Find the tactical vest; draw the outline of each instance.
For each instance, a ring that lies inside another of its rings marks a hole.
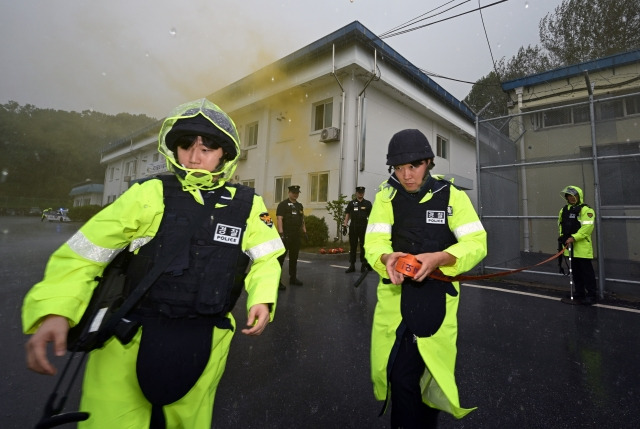
[[[394,220],[392,228],[392,245],[394,250],[416,255],[422,253],[441,251],[458,242],[448,226],[448,216],[451,210],[449,203],[451,184],[443,180],[436,180],[430,176],[424,190],[416,194],[409,194],[399,189],[392,201]],[[451,283],[428,278],[420,282],[407,279],[402,283],[401,310],[403,322],[410,331],[418,337],[428,337],[434,335],[440,328],[446,315],[446,295],[457,296],[457,291]],[[419,203],[420,199],[430,190],[434,193],[428,202]]]
[[[180,250],[142,300],[134,313],[143,316],[162,316],[172,318],[185,318],[223,316],[233,308],[241,292],[249,261],[249,257],[242,252],[241,243],[253,202],[254,189],[239,185],[225,185],[236,187],[236,193],[232,200],[229,190],[223,187],[205,194],[204,201],[209,214],[193,236],[189,244]],[[162,220],[157,234],[151,241],[141,248],[130,264],[127,275],[129,285],[135,286],[165,252],[175,252],[175,247],[203,207],[194,200],[190,193],[183,191],[180,183],[172,176],[158,176],[163,182],[164,203],[165,207]],[[220,201],[227,206],[213,209],[212,205]]]
[[[420,253],[441,251],[458,242],[448,226],[448,219],[450,188],[450,183],[445,181],[437,181],[431,177],[427,180],[435,182],[431,186],[427,183],[427,190],[432,189],[433,195],[431,199],[424,203],[418,203],[419,199],[425,196],[425,191],[414,195],[398,191],[392,202],[394,217],[394,223],[392,229],[392,245],[394,250],[409,253],[415,255]]]
[[[565,206],[562,211],[561,218],[561,236],[567,238],[573,234],[574,234],[580,229],[581,225],[580,221],[578,219],[583,206],[586,206],[586,204],[580,204],[573,206]]]

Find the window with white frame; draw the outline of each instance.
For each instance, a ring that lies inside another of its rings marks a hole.
[[[115,168],[113,167],[109,167],[108,172],[108,179],[109,181],[113,181],[114,177]]]
[[[250,187],[255,189],[255,180],[253,179],[250,179],[246,180],[242,180],[241,183],[242,185]]]
[[[318,103],[313,104],[313,131],[318,131],[328,127],[332,127],[333,106],[333,102],[332,98]]]
[[[328,188],[329,172],[322,172],[320,173],[312,173],[309,175],[310,191],[309,202],[328,202]]]
[[[275,177],[275,188],[274,192],[275,196],[275,202],[278,203],[288,197],[288,187],[291,186],[291,176],[286,176],[284,177]]]
[[[441,158],[446,159],[450,158],[449,157],[449,141],[445,138],[439,135],[437,135],[436,142],[436,155]]]
[[[254,122],[246,126],[246,137],[244,141],[244,147],[250,147],[257,146],[258,140],[258,122]]]
[[[137,165],[137,160],[133,160],[125,163],[125,167],[124,174],[126,176],[134,176],[136,175]]]

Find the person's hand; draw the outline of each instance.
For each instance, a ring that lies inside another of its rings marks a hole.
[[[256,304],[251,307],[249,311],[247,322],[247,328],[243,329],[241,332],[246,335],[250,335],[255,336],[260,335],[264,330],[269,322],[270,318],[269,309],[268,304]]]
[[[404,280],[404,274],[400,273],[395,270],[395,266],[399,258],[407,255],[407,253],[399,252],[392,252],[394,253],[384,254],[381,257],[381,263],[385,264],[387,273],[391,282],[396,285],[401,285]]]
[[[348,231],[347,226],[345,225],[343,225],[341,231],[343,236],[347,235]]]
[[[25,345],[27,365],[29,369],[42,374],[51,375],[55,375],[57,371],[55,367],[50,363],[47,357],[47,346],[51,341],[56,356],[63,356],[66,352],[66,345],[67,335],[69,328],[69,322],[65,317],[57,315],[48,315],[38,329],[31,337]]]
[[[455,264],[457,258],[446,252],[443,251],[439,252],[432,252],[415,255],[416,259],[421,262],[421,267],[413,278],[414,281],[420,282],[424,280],[435,270],[442,266],[447,266]]]
[[[565,245],[567,245],[567,246],[575,242],[575,239],[571,236],[565,241]]]

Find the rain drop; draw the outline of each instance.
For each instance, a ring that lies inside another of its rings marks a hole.
[[[529,6],[528,2],[525,2],[525,8],[526,10]]]
[[[170,36],[175,37],[177,33],[176,29],[173,27],[172,27],[169,32]]]
[[[626,23],[627,21],[626,15],[625,17],[624,14],[621,18],[622,23]]]

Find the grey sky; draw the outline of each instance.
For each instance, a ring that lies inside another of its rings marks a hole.
[[[100,2],[83,0],[0,0],[0,76],[0,104],[12,100],[42,108],[82,111],[88,109],[113,114],[121,112],[142,113],[161,118],[177,104],[206,95],[356,20],[378,35],[427,12],[449,0],[318,0],[314,1],[222,0],[112,0]],[[488,73],[493,67],[479,12],[474,13],[384,40],[393,48],[417,66],[428,71],[461,80],[474,81]],[[541,18],[560,4],[561,0],[510,0],[483,10],[484,21],[495,60],[514,55],[519,47],[538,44],[538,24]],[[435,78],[440,85],[461,100],[469,93],[471,85]],[[472,0],[427,22],[477,8],[479,0]],[[488,5],[499,0],[481,0],[480,5]],[[455,0],[448,7],[465,1]]]

